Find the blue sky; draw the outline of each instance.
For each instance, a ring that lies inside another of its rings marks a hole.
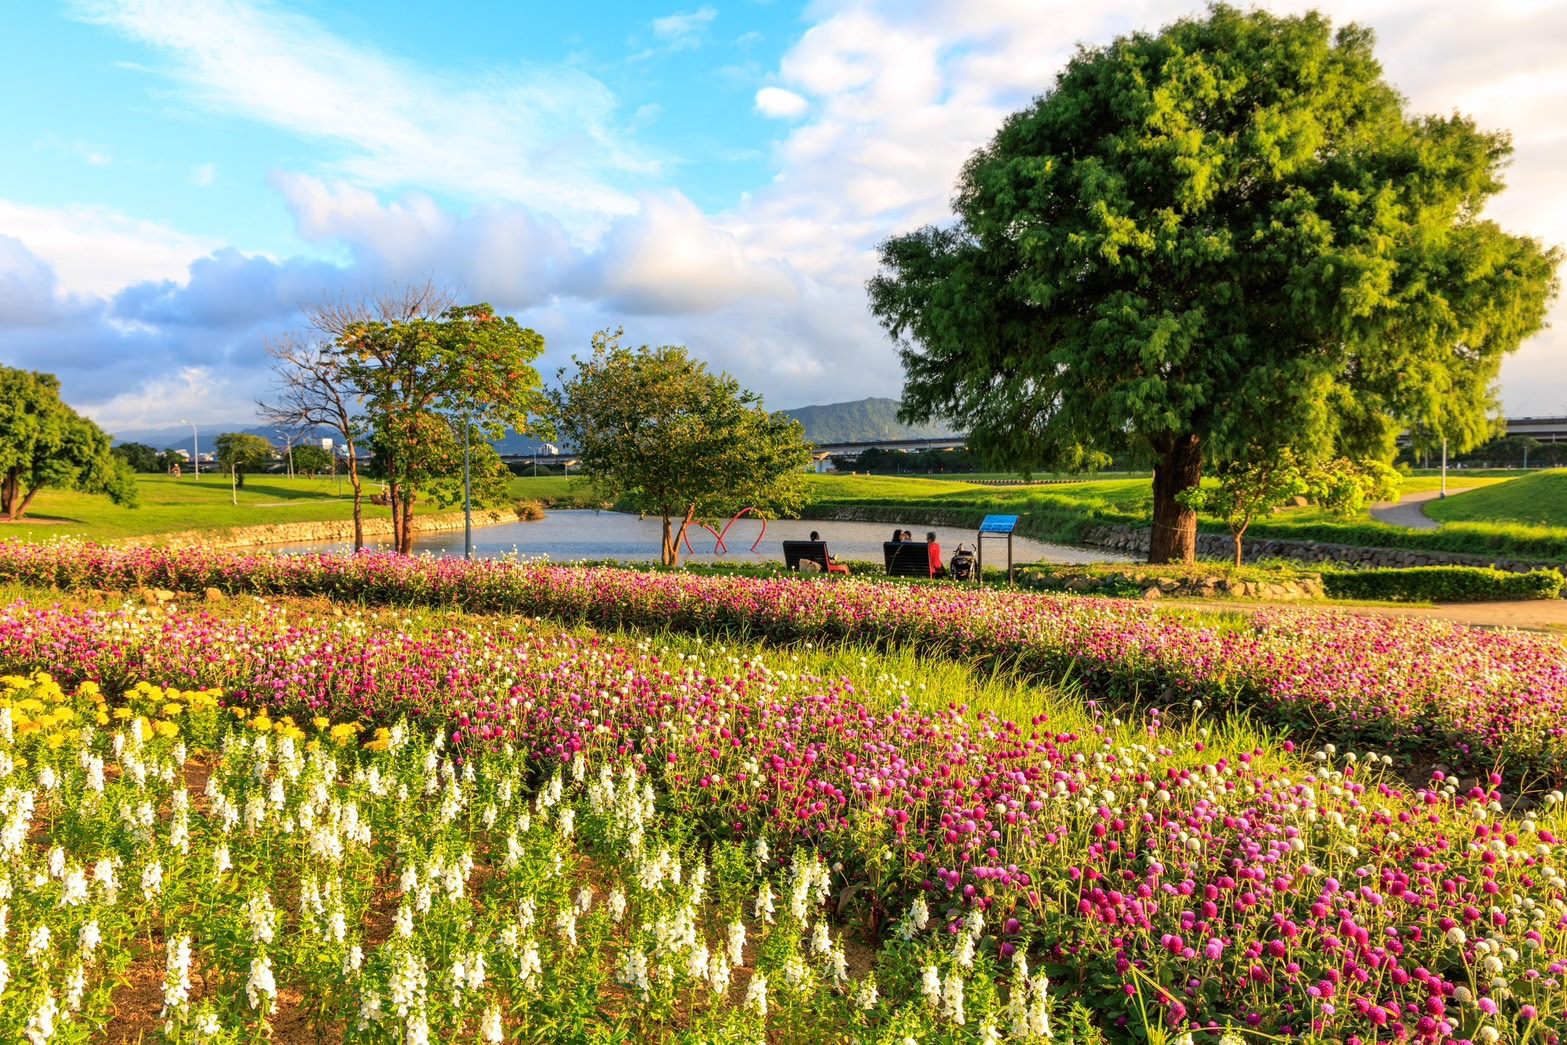
[[[0,362],[60,372],[68,398],[112,429],[159,426],[171,418],[232,421],[266,393],[265,338],[298,328],[301,304],[429,276],[514,313],[547,335],[549,374],[603,326],[624,324],[632,342],[683,342],[781,407],[898,392],[901,374],[892,348],[866,311],[863,290],[880,238],[945,217],[957,168],[1010,111],[1044,89],[1075,45],[1162,24],[1199,6],[1174,0],[1135,0],[1103,7],[1050,0],[829,0],[697,4],[464,2],[441,5],[302,0],[38,0],[0,13],[0,85],[8,162],[0,166]],[[1518,154],[1493,215],[1514,229],[1567,242],[1567,206],[1557,172],[1567,168],[1567,15],[1562,4],[1329,0],[1328,13],[1370,22],[1389,75],[1423,111],[1460,110],[1513,131]],[[1558,305],[1555,328],[1532,341],[1503,371],[1503,403],[1511,414],[1567,413],[1567,313]]]

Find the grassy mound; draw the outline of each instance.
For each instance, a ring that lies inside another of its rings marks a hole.
[[[1427,515],[1442,522],[1498,522],[1559,529],[1567,526],[1567,469],[1553,469],[1521,477],[1505,483],[1488,486],[1427,504],[1425,510]]]

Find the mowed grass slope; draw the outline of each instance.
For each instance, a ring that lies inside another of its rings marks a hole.
[[[1542,527],[1567,527],[1567,469],[1551,469],[1425,504],[1427,516],[1442,522],[1487,522],[1510,523]]]
[[[828,475],[810,477],[813,502],[804,514],[828,516],[842,508],[870,508],[877,518],[918,524],[922,512],[960,510],[971,514],[1016,513],[1024,516],[1019,532],[1037,539],[1070,543],[1079,540],[1087,527],[1105,524],[1148,525],[1152,512],[1151,478],[1096,479],[1031,487],[996,487],[948,480],[885,476]],[[1362,547],[1404,548],[1545,561],[1567,558],[1567,513],[1558,513],[1555,527],[1469,518],[1446,520],[1438,530],[1412,530],[1380,522],[1364,510],[1348,519],[1308,506],[1284,508],[1255,521],[1247,532],[1250,540],[1267,538],[1338,543]],[[1476,473],[1449,474],[1448,490],[1482,488],[1491,493],[1517,483],[1505,473]],[[1405,477],[1400,488],[1404,495],[1439,487],[1440,477],[1422,474]],[[1228,533],[1223,521],[1205,516],[1199,523],[1206,532]]]

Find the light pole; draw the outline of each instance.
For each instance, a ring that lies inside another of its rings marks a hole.
[[[193,437],[192,463],[194,476],[199,478],[200,473],[198,431],[195,422],[184,419],[181,419],[181,423],[190,424],[192,428]]]
[[[463,454],[464,554],[465,560],[471,560],[473,556],[471,512],[470,438],[469,415],[465,412],[463,420],[464,428]]]
[[[285,440],[285,447],[287,463],[287,474],[290,479],[294,478],[294,471],[292,453],[292,435],[285,430],[274,430]]]
[[[1446,499],[1447,493],[1447,439],[1443,435],[1442,442],[1441,469],[1441,481],[1440,498]]]

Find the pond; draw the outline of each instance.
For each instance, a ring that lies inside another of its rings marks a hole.
[[[561,562],[608,559],[657,561],[660,557],[661,520],[622,513],[581,509],[549,511],[542,520],[475,526],[473,534],[475,556],[488,558],[512,554]],[[819,532],[836,558],[882,562],[882,543],[891,536],[892,526],[879,523],[779,520],[765,523],[747,517],[734,522],[725,538],[727,551],[718,551],[714,534],[693,525],[689,534],[689,558],[698,561],[760,562],[782,560],[781,540],[805,540],[813,530]],[[1046,543],[1014,536],[1013,562],[1081,563],[1131,560],[1112,551]],[[460,529],[416,535],[415,553],[462,556],[464,535]],[[974,547],[974,530],[921,526],[911,522],[903,525],[920,541],[933,528],[947,558],[960,542]],[[275,545],[276,550],[286,552],[347,552],[351,542]],[[986,538],[985,557],[990,564],[1004,562],[1005,542]],[[389,548],[389,539],[368,541],[370,547]]]

